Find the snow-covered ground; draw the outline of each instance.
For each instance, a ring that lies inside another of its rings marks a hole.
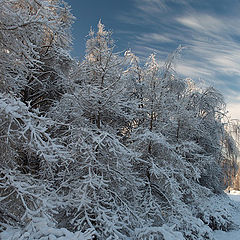
[[[240,229],[236,230],[235,230],[228,232],[220,231],[216,231],[214,232],[214,236],[216,240],[240,240]],[[232,190],[228,195],[231,199],[240,203],[240,191],[238,191]],[[240,226],[240,212],[236,212],[233,219],[236,224]]]
[[[35,218],[26,228],[22,230],[20,229],[10,228],[0,234],[0,240],[60,240],[91,240],[95,232],[93,229],[90,229],[84,233],[78,232],[73,233],[64,228],[58,229],[54,227],[54,224],[47,221],[43,218]],[[228,232],[220,231],[219,230],[215,231],[213,235],[215,240],[240,240],[240,191],[232,190],[228,195],[232,200],[239,204],[239,211],[234,212],[233,220],[235,224],[239,226],[238,230],[233,230]],[[178,240],[183,239],[182,234],[178,235],[169,228],[164,231],[164,237],[171,240],[178,239]]]
[[[9,228],[5,231],[1,233],[0,234],[0,240],[89,240],[93,239],[94,231],[95,230],[90,229],[88,230],[84,233],[80,232],[80,231],[73,233],[68,230],[64,228],[58,229],[54,226],[55,225],[47,220],[48,219],[42,218],[34,218],[30,224],[24,229],[14,228]]]
[[[239,202],[240,202],[240,191],[232,190],[229,194],[228,192],[229,197],[233,200]]]

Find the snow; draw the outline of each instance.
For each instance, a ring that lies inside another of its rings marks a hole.
[[[221,231],[219,230],[214,232],[214,236],[215,240],[239,240],[240,238],[240,229],[236,229],[238,230],[235,230],[227,232]],[[239,207],[240,205],[240,191],[237,191],[233,190],[227,195],[234,201],[239,202]],[[237,211],[233,217],[234,222],[239,226],[240,226],[240,211]]]
[[[230,198],[231,199],[235,201],[240,202],[240,191],[232,190],[228,195]]]
[[[69,231],[65,228],[58,229],[54,224],[48,221],[44,218],[34,218],[32,222],[23,229],[19,229],[11,227],[8,228],[0,234],[0,239],[9,240],[40,240],[91,240],[95,232],[93,229],[90,229],[85,232],[78,231],[74,233]],[[218,230],[214,231],[213,238],[215,240],[239,240],[240,238],[240,191],[233,190],[228,194],[229,198],[233,200],[237,207],[239,204],[239,211],[235,211],[233,215],[233,220],[236,225],[238,229],[227,232]],[[144,230],[144,229],[139,230],[136,231],[136,235],[140,238],[148,235],[148,231],[155,232],[157,236],[160,232],[166,240],[179,240],[184,239],[183,235],[179,232],[174,232],[174,227],[169,227],[166,225],[161,226],[163,227],[158,227]]]
[[[171,227],[168,226],[164,224],[162,227],[149,227],[145,229],[137,229],[135,230],[137,239],[156,239],[153,237],[159,237],[159,235],[164,237],[165,240],[184,240],[182,233],[174,231],[175,225],[174,225]],[[150,236],[151,236],[151,238],[147,237]],[[154,235],[151,234],[155,233],[154,234]]]
[[[4,231],[0,234],[0,239],[5,240],[88,240],[92,239],[94,234],[94,230],[93,229],[89,229],[83,233],[84,232],[78,231],[74,233],[71,232],[65,228],[61,228],[59,229],[55,227],[53,223],[48,222],[47,219],[43,218],[35,218],[32,222],[27,225],[24,229],[15,228],[13,227],[9,227]]]

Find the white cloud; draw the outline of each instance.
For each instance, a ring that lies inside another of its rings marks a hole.
[[[136,7],[144,13],[153,15],[152,14],[165,12],[170,10],[169,3],[175,3],[185,5],[187,6],[189,0],[135,0]]]
[[[193,16],[185,16],[177,18],[177,22],[188,27],[187,34],[182,39],[189,47],[187,51],[186,68],[192,77],[199,74],[201,78],[201,74],[206,75],[212,80],[213,85],[222,91],[227,99],[229,90],[234,88],[240,94],[240,86],[237,82],[240,77],[240,47],[239,42],[232,37],[233,33],[240,37],[239,25],[240,21],[234,17],[227,19],[223,16],[212,16],[204,14],[196,14]]]
[[[148,14],[152,14],[161,12],[166,10],[167,8],[167,4],[165,4],[165,1],[161,0],[135,0],[136,4],[136,7],[143,12],[144,12]]]
[[[206,14],[195,14],[193,17],[193,15],[178,17],[177,16],[176,21],[188,27],[193,29],[194,31],[207,32],[220,32],[224,30],[225,28],[225,24],[219,19],[210,15]]]
[[[186,26],[194,29],[198,29],[202,30],[204,29],[203,27],[197,19],[193,17],[183,17],[179,18],[176,18],[177,21],[182,24]]]
[[[146,33],[148,34],[144,33],[146,34],[142,34],[136,37],[139,40],[143,42],[153,42],[158,43],[163,42],[161,43],[165,42],[166,43],[173,42],[173,40],[168,36],[166,35],[168,34],[152,33]]]

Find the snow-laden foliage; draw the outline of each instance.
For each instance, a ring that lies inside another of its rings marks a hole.
[[[93,238],[94,234],[94,230],[90,230],[90,229],[84,233],[80,232],[82,231],[77,231],[74,233],[71,232],[65,228],[58,229],[53,222],[48,222],[50,221],[46,218],[42,217],[36,217],[23,229],[8,227],[4,232],[0,233],[0,235],[1,239],[8,240],[18,239],[25,240],[37,240],[41,239],[58,240],[90,240]]]
[[[138,229],[136,229],[136,233],[135,238],[138,239],[142,240],[145,239],[155,239],[174,240],[184,240],[182,233],[178,232],[177,232],[173,230],[175,226],[170,227],[166,225],[164,225],[160,227],[150,227]]]
[[[54,203],[57,198],[55,190],[56,190],[55,184],[60,172],[66,171],[70,161],[74,161],[62,145],[58,144],[56,140],[52,139],[48,131],[51,126],[56,124],[49,118],[38,116],[37,112],[30,111],[30,107],[25,105],[24,103],[8,94],[0,94],[0,131],[1,135],[0,144],[1,148],[0,163],[1,161],[0,170],[0,209],[1,215],[0,220],[5,223],[20,224],[27,222],[33,217],[41,213],[50,214],[49,210],[51,210],[59,204]]]
[[[126,147],[120,140],[118,136],[120,133],[120,127],[124,125],[128,118],[125,114],[124,103],[121,98],[121,93],[124,89],[124,72],[121,68],[124,60],[117,55],[112,53],[113,49],[111,41],[106,43],[109,38],[109,33],[103,29],[103,25],[99,23],[99,30],[96,36],[92,33],[92,37],[87,43],[86,59],[73,74],[72,88],[69,93],[64,95],[61,100],[49,113],[51,118],[65,122],[70,127],[63,129],[58,128],[54,129],[56,135],[62,134],[61,141],[68,149],[74,157],[75,161],[71,166],[68,177],[68,181],[62,185],[61,193],[63,198],[66,199],[63,214],[69,216],[69,220],[74,229],[83,229],[91,227],[98,229],[97,234],[98,238],[105,239],[111,235],[114,239],[127,239],[133,234],[135,226],[143,226],[143,219],[138,219],[137,204],[138,191],[137,187],[141,184],[141,179],[136,178],[134,173],[132,161],[135,161],[136,154]]]
[[[12,0],[8,1],[4,0],[0,2],[0,60],[0,81],[1,91],[13,91],[22,97],[23,102],[31,101],[31,106],[35,108],[39,107],[43,110],[47,109],[52,103],[52,101],[58,99],[64,91],[64,84],[63,80],[68,72],[71,59],[69,55],[69,45],[71,41],[71,37],[69,31],[72,21],[72,17],[66,4],[59,1],[55,1],[45,0],[41,1],[37,0]]]
[[[72,19],[67,6],[61,1],[12,0],[0,2],[0,19],[4,19],[1,24],[0,32],[4,40],[0,40],[2,57],[0,61],[1,77],[0,114],[0,217],[1,237],[8,239],[12,233],[12,239],[134,239],[189,240],[212,239],[211,231],[217,229],[229,230],[233,225],[228,209],[230,203],[221,195],[227,174],[234,172],[237,150],[230,129],[225,121],[225,105],[221,94],[211,87],[204,89],[198,88],[192,80],[179,78],[173,67],[174,63],[181,50],[181,46],[170,55],[162,67],[152,53],[144,65],[130,50],[124,54],[115,52],[111,34],[99,21],[97,33],[91,30],[87,41],[85,58],[80,62],[74,62],[69,55],[69,29]],[[226,203],[226,209],[219,213],[220,204],[212,205],[219,200]],[[16,46],[11,47],[10,40],[14,38]]]

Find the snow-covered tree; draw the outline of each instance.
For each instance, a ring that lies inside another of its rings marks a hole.
[[[79,91],[78,96],[79,100],[83,103],[82,106],[85,116],[100,129],[104,123],[109,125],[116,124],[122,125],[121,121],[125,122],[126,115],[124,115],[124,111],[127,107],[123,100],[121,97],[126,85],[125,78],[125,71],[124,66],[126,61],[124,57],[120,57],[118,53],[114,53],[114,43],[111,37],[112,32],[104,30],[104,26],[100,21],[98,24],[98,30],[96,34],[91,29],[86,45],[86,55],[84,60],[74,72],[72,78],[74,78],[76,83],[76,91]]]
[[[62,142],[74,156],[75,162],[70,165],[67,183],[63,183],[60,191],[65,202],[63,210],[63,214],[69,217],[71,224],[74,229],[82,229],[95,228],[98,239],[105,239],[109,237],[116,239],[127,239],[132,236],[135,226],[143,225],[141,219],[138,219],[136,199],[135,199],[138,194],[137,187],[137,180],[132,170],[132,162],[136,155],[129,149],[121,143],[121,136],[120,131],[129,118],[126,114],[127,106],[124,100],[125,82],[124,58],[118,54],[113,52],[114,48],[113,42],[111,38],[111,33],[105,30],[103,24],[99,21],[97,34],[95,35],[92,30],[86,45],[86,56],[83,62],[79,64],[78,68],[73,70],[71,77],[72,81],[72,89],[62,97],[61,101],[53,107],[49,114],[52,118],[65,123],[67,127],[61,129],[57,128],[55,131],[61,133],[60,137]]]
[[[0,141],[0,194],[1,212],[0,225],[2,221],[9,224],[23,224],[29,222],[33,217],[50,214],[53,209],[58,206],[53,203],[56,199],[56,194],[54,189],[55,177],[59,174],[59,170],[66,171],[69,161],[71,161],[71,156],[65,151],[64,147],[59,144],[52,138],[47,130],[57,123],[47,118],[38,116],[38,112],[34,112],[30,111],[30,106],[26,106],[24,103],[8,94],[0,94],[0,126],[1,124],[0,132],[1,136]]]
[[[66,4],[61,1],[43,0],[45,1],[29,0],[13,0],[9,1],[0,1],[0,32],[1,36],[0,43],[1,48],[0,52],[1,58],[0,62],[1,76],[0,82],[2,91],[14,92],[20,96],[24,102],[31,101],[31,106],[35,108],[39,107],[45,111],[52,103],[52,101],[58,99],[64,91],[63,81],[68,71],[71,58],[69,55],[69,45],[71,41],[69,29],[72,22],[72,16]]]
[[[70,59],[68,52],[69,47],[68,30],[72,18],[67,6],[60,1],[12,0],[0,2],[0,54],[1,58],[0,63],[1,74],[0,79],[0,126],[0,175],[1,229],[4,224],[24,224],[30,221],[34,217],[43,215],[51,216],[51,211],[57,207],[51,200],[56,200],[55,189],[51,187],[56,185],[56,179],[60,172],[64,172],[67,168],[68,163],[72,158],[65,150],[52,136],[49,130],[58,123],[42,116],[42,111],[48,108],[51,101],[58,98],[53,91],[62,89],[62,81],[66,76],[68,63]]]
[[[202,198],[207,197],[212,191],[220,193],[223,189],[223,173],[222,168],[223,154],[225,147],[222,143],[226,136],[226,132],[223,124],[224,108],[222,97],[214,88],[200,89],[194,86],[191,80],[179,78],[173,68],[173,62],[180,49],[179,49],[169,57],[163,67],[158,64],[154,55],[151,55],[143,68],[140,68],[135,56],[131,54],[132,60],[132,66],[130,69],[130,78],[134,79],[135,83],[131,97],[134,96],[138,104],[132,105],[135,118],[133,119],[126,143],[134,151],[138,152],[142,161],[134,164],[136,173],[143,179],[147,186],[142,190],[143,198],[148,200],[142,204],[148,209],[145,209],[145,217],[159,223],[175,219],[180,228],[192,223],[195,215],[191,221],[181,214],[190,214],[189,206],[198,208]],[[230,160],[225,158],[227,163]],[[190,228],[194,228],[193,224]]]

